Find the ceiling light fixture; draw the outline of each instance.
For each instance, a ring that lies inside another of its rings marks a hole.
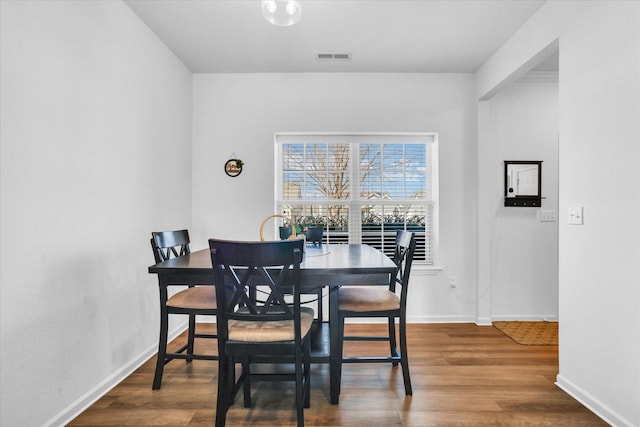
[[[301,4],[299,0],[262,0],[262,10],[264,18],[273,25],[280,26],[291,26],[297,23],[301,20]]]

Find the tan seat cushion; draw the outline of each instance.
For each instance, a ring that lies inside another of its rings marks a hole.
[[[400,308],[400,300],[399,296],[391,292],[386,287],[374,287],[354,286],[352,287],[341,287],[339,291],[339,310],[344,311],[352,311],[357,312],[394,310]]]
[[[294,333],[293,320],[285,321],[267,321],[265,322],[230,320],[228,325],[229,333],[229,340],[247,342],[271,342],[294,341]],[[314,316],[314,309],[307,307],[301,307],[301,330],[302,336],[305,336],[309,331],[313,322]]]
[[[178,308],[211,309],[216,309],[217,305],[216,301],[215,286],[201,286],[199,287],[188,288],[177,293],[168,299],[167,306]]]

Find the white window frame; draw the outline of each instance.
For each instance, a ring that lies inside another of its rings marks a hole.
[[[439,209],[438,134],[433,132],[405,133],[313,133],[276,132],[274,136],[274,189],[274,212],[280,212],[280,205],[293,203],[322,204],[313,200],[283,200],[282,144],[303,142],[352,143],[364,142],[399,143],[413,142],[426,143],[427,149],[427,169],[426,173],[428,196],[425,201],[426,225],[426,242],[430,242],[430,247],[426,249],[430,255],[430,259],[423,261],[415,261],[416,264],[434,267],[438,264],[439,240]],[[345,200],[343,204],[349,206],[349,243],[361,243],[361,228],[350,225],[360,224],[360,211],[362,202],[359,198],[360,192],[358,186],[351,186],[350,200]],[[350,162],[352,176],[359,176],[359,162]],[[375,204],[398,204],[398,200],[377,200]],[[277,236],[277,224],[274,224],[274,232]],[[359,186],[359,178],[356,182]]]

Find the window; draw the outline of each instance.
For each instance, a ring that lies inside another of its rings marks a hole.
[[[391,255],[394,249],[395,235],[398,229],[413,231],[416,236],[417,248],[414,260],[433,265],[436,218],[437,175],[434,171],[437,161],[437,135],[432,133],[418,134],[276,134],[276,212],[282,213],[301,231],[305,226],[320,225],[324,228],[324,241],[331,243],[363,243],[371,245]]]

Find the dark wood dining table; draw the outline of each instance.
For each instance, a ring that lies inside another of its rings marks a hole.
[[[396,267],[390,258],[380,251],[368,245],[360,244],[325,244],[317,246],[306,245],[301,269],[301,285],[303,290],[313,290],[320,286],[328,288],[329,310],[329,320],[316,325],[312,339],[312,363],[329,363],[330,375],[330,399],[332,404],[338,404],[340,387],[339,368],[341,354],[330,350],[339,348],[338,301],[338,288],[343,285],[389,285],[389,281],[396,271]],[[148,267],[149,273],[157,274],[160,287],[177,284],[192,285],[213,285],[213,272],[209,249],[204,249]]]

